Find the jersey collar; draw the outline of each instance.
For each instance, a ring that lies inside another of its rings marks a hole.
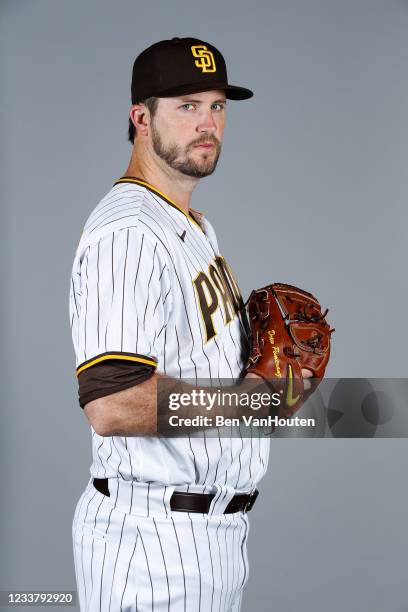
[[[124,176],[117,180],[114,184],[115,185],[123,183],[128,183],[139,184],[145,187],[150,191],[157,194],[171,206],[176,209],[180,212],[195,224],[200,230],[204,232],[204,231],[200,224],[203,218],[203,213],[199,212],[192,208],[189,209],[189,214],[185,213],[183,209],[175,202],[169,198],[163,193],[155,187],[147,182],[137,177],[129,176]]]

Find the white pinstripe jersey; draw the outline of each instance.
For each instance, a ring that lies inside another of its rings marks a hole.
[[[73,265],[70,292],[70,318],[78,373],[106,359],[116,358],[155,365],[158,372],[177,378],[214,380],[238,377],[243,367],[247,346],[245,324],[238,306],[242,300],[231,270],[219,252],[215,232],[207,219],[194,212],[198,222],[152,186],[138,179],[127,177],[119,180],[90,214],[79,243]],[[265,473],[269,451],[269,439],[264,437],[246,438],[210,437],[201,431],[183,438],[100,436],[92,429],[93,459],[90,471],[93,477],[119,478],[177,486],[181,490],[209,491],[216,483],[242,491],[251,490]]]

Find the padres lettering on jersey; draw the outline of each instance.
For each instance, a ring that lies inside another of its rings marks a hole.
[[[113,355],[125,360],[156,365],[157,371],[172,377],[192,380],[209,379],[216,384],[223,378],[237,378],[242,370],[248,343],[242,312],[242,297],[231,270],[219,251],[214,230],[206,218],[186,214],[174,203],[152,186],[136,178],[128,177],[119,180],[93,211],[86,224],[77,251],[72,272],[70,296],[70,315],[78,374]],[[154,437],[100,437],[93,431],[93,449],[92,476],[175,485],[181,490],[209,491],[216,485],[242,491],[252,490],[266,470],[269,448],[268,438],[210,438],[200,431],[185,438],[161,439]]]

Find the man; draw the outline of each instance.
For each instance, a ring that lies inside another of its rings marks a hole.
[[[240,609],[243,589],[248,577],[247,551],[248,521],[246,514],[254,500],[254,492],[268,465],[269,438],[228,438],[189,433],[183,437],[159,438],[157,434],[157,381],[160,376],[195,383],[199,378],[213,382],[240,377],[248,350],[244,304],[232,272],[219,251],[215,232],[206,218],[190,206],[192,191],[200,179],[214,172],[220,153],[225,123],[226,99],[242,100],[253,96],[250,90],[228,84],[225,60],[213,45],[191,38],[175,38],[154,44],[139,55],[133,67],[129,136],[134,148],[127,170],[89,216],[74,259],[70,297],[70,312],[78,375],[80,403],[91,425],[93,457],[88,484],[77,505],[73,522],[74,557],[81,610],[235,611]]]

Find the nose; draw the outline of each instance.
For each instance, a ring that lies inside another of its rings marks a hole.
[[[211,110],[204,110],[201,118],[196,130],[200,133],[215,133],[217,130],[217,125],[212,114]]]

